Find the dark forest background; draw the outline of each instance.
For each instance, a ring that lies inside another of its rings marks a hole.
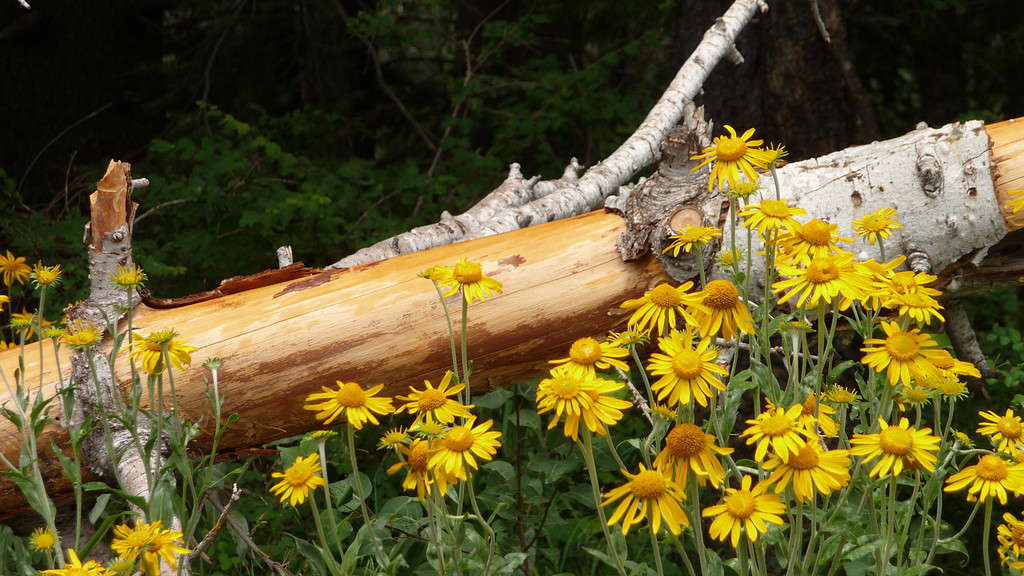
[[[306,264],[323,265],[377,239],[437,219],[440,210],[461,211],[501,181],[509,162],[520,162],[528,174],[557,175],[572,155],[588,166],[605,156],[636,126],[727,1],[455,0],[405,1],[335,0],[255,1],[32,1],[31,12],[9,0],[0,2],[0,76],[4,84],[0,146],[0,189],[4,212],[2,240],[14,253],[82,269],[81,231],[89,192],[110,157],[132,162],[137,175],[151,178],[153,186],[136,194],[142,203],[136,238],[137,258],[149,273],[154,293],[168,297],[209,288],[224,278],[274,266],[274,247],[288,243]],[[785,143],[797,159],[904,133],[922,120],[934,126],[965,118],[998,120],[1024,113],[1024,9],[1018,0],[817,0],[832,43],[823,41],[807,0],[785,0],[743,32],[739,45],[747,63],[720,65],[705,88],[704,102],[716,122],[755,127],[769,140]],[[77,295],[82,277],[75,274],[65,292]]]
[[[31,12],[14,0],[0,0],[0,211],[0,250],[63,265],[69,271],[57,304],[83,297],[85,262],[81,239],[89,195],[110,158],[131,161],[135,175],[148,177],[153,185],[135,194],[141,205],[134,241],[136,259],[149,274],[152,293],[163,298],[208,289],[224,278],[274,267],[276,247],[288,243],[307,265],[324,265],[379,239],[437,219],[441,210],[462,211],[503,180],[509,162],[521,162],[525,173],[557,176],[572,155],[588,166],[608,154],[636,127],[711,23],[729,6],[726,0],[491,0],[483,1],[297,0],[273,2],[246,0],[31,0]],[[706,85],[702,102],[715,122],[756,128],[765,139],[786,144],[795,160],[902,134],[923,121],[934,126],[968,118],[995,121],[1024,115],[1024,7],[1019,0],[816,0],[831,41],[825,42],[807,0],[774,0],[770,12],[745,29],[737,45],[747,60],[741,67],[722,62]],[[988,380],[977,409],[1005,406],[1024,380],[1021,287],[969,297],[968,305],[986,353],[1005,377]],[[32,306],[17,292],[12,309]]]
[[[66,267],[69,277],[59,296],[65,303],[81,296],[85,282],[81,240],[89,193],[111,157],[128,161],[154,184],[135,195],[142,204],[135,234],[136,258],[147,271],[154,294],[169,297],[208,289],[224,278],[275,266],[274,247],[291,244],[299,261],[322,266],[380,238],[435,220],[442,210],[460,212],[502,180],[509,162],[520,162],[527,174],[557,175],[572,155],[588,166],[601,159],[635,128],[709,25],[730,3],[724,0],[489,0],[485,1],[299,0],[277,2],[188,0],[32,1],[31,12],[8,0],[0,2],[0,76],[4,84],[0,146],[0,249]],[[1018,0],[817,0],[831,42],[825,41],[807,0],[773,1],[771,11],[743,31],[739,45],[745,64],[721,64],[705,87],[703,103],[717,123],[757,127],[761,136],[787,145],[797,159],[905,133],[923,120],[933,126],[973,117],[991,121],[1024,115],[1024,8]],[[1019,290],[975,298],[972,308],[988,344],[1003,356],[1023,355]]]

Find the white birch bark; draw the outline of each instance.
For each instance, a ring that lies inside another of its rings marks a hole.
[[[1008,233],[996,195],[991,167],[990,141],[981,121],[950,124],[938,129],[923,127],[895,139],[850,148],[824,156],[787,165],[778,171],[781,195],[792,206],[803,208],[809,215],[801,220],[817,218],[839,226],[839,236],[855,239],[845,247],[862,259],[881,260],[880,246],[854,237],[852,222],[877,209],[894,208],[903,227],[893,231],[893,236],[885,241],[886,258],[907,255],[907,266],[916,271],[951,276],[958,267],[975,265],[983,258],[987,248],[994,245]],[[756,255],[765,249],[755,233],[752,245],[746,244],[746,232],[737,232],[736,245]],[[770,175],[763,175],[759,193],[764,198],[775,198],[775,189]],[[708,215],[718,213],[723,198],[716,196],[700,207]],[[754,278],[763,279],[764,260],[757,256],[754,263]],[[727,226],[721,246],[729,246],[729,231]]]

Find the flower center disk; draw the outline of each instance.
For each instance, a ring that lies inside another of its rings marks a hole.
[[[435,410],[444,406],[447,400],[445,396],[440,390],[429,388],[421,392],[418,404],[419,408],[424,411],[428,411]]]
[[[409,465],[412,470],[421,471],[426,470],[429,457],[429,450],[427,444],[424,442],[418,442],[411,447],[408,456],[408,461]]]
[[[600,344],[592,338],[587,337],[575,341],[570,348],[570,357],[575,363],[585,365],[590,365],[594,364],[600,360],[602,356],[602,352]]]
[[[349,408],[362,407],[365,403],[365,393],[357,383],[353,382],[349,382],[344,384],[335,394],[335,399],[339,405]]]
[[[805,272],[807,280],[813,283],[818,284],[826,283],[834,280],[839,277],[839,271],[838,267],[832,259],[827,257],[813,259]]]
[[[904,361],[912,359],[917,356],[920,350],[920,346],[915,338],[909,333],[905,332],[897,332],[886,339],[885,345],[886,349],[890,355],[898,360]]]
[[[698,377],[702,371],[703,363],[699,355],[695,351],[689,350],[682,350],[672,359],[672,367],[674,372],[679,378],[689,380]]]
[[[664,478],[661,473],[655,470],[643,470],[634,477],[630,483],[630,488],[634,497],[641,499],[653,499],[658,498],[666,493],[666,483]]]
[[[805,400],[802,405],[802,415],[807,416],[814,416],[815,411],[816,407],[816,399],[812,396],[808,396]]]
[[[705,285],[703,303],[709,307],[718,310],[727,310],[733,308],[737,303],[739,299],[739,293],[737,288],[730,282],[726,280],[714,280]]]
[[[784,414],[775,414],[764,420],[761,424],[761,429],[765,435],[772,436],[777,436],[789,431],[792,426],[792,423],[788,416]]]
[[[1005,461],[998,456],[991,454],[983,455],[976,467],[976,473],[979,478],[991,481],[1002,481],[1008,476],[1008,470]]]
[[[551,381],[550,390],[556,395],[564,400],[568,400],[573,399],[579,396],[581,387],[580,382],[577,378],[567,375],[563,375],[555,378]]]
[[[738,160],[746,154],[747,148],[746,142],[742,139],[737,137],[721,137],[716,144],[716,158],[720,161],[724,161],[728,162]]]
[[[474,262],[459,262],[454,266],[453,273],[454,279],[461,284],[465,284],[474,283],[480,281],[482,277],[481,264]]]
[[[649,298],[652,303],[662,307],[678,307],[682,302],[681,298],[678,293],[677,289],[667,284],[661,284],[653,289],[650,293]]]
[[[673,428],[666,437],[666,446],[671,454],[677,458],[690,458],[699,455],[704,449],[706,440],[704,433],[698,426],[688,423],[684,423]]]
[[[882,450],[887,453],[898,456],[902,456],[911,452],[913,444],[913,437],[911,432],[905,429],[893,426],[885,429],[880,432],[879,439],[879,444]]]
[[[458,426],[450,429],[444,440],[445,447],[450,450],[456,452],[463,452],[471,448],[473,444],[473,435],[469,428],[464,426]]]
[[[1009,439],[1016,439],[1020,438],[1022,430],[1021,424],[1015,419],[1004,417],[998,421],[996,426],[998,431],[1005,437]]]
[[[755,512],[755,500],[752,493],[745,490],[741,490],[723,499],[729,513],[733,518],[744,519],[748,518]]]
[[[761,212],[770,217],[775,218],[786,218],[790,216],[790,212],[788,204],[782,200],[765,200],[761,202]]]
[[[799,470],[804,470],[811,469],[817,466],[819,462],[819,457],[817,452],[811,444],[807,443],[797,452],[790,455],[787,465],[791,468]]]
[[[307,465],[294,465],[285,470],[285,478],[286,482],[292,485],[303,485],[312,477],[313,473],[312,469]]]
[[[808,243],[814,246],[827,246],[831,240],[831,228],[829,224],[819,219],[814,219],[804,224],[800,232],[800,237]]]

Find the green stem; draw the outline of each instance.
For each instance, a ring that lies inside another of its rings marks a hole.
[[[46,286],[40,285],[39,306],[36,316],[37,332],[37,337],[39,344],[39,385],[38,394],[42,394],[44,379],[44,372],[43,368],[44,362],[43,345],[42,347],[43,337],[43,325],[46,290]]]
[[[652,409],[655,405],[654,397],[646,371],[634,344],[630,343],[629,349],[634,362],[641,376],[648,399],[649,404]]]
[[[652,523],[649,523],[649,532],[652,548],[652,553],[654,557],[657,575],[660,576],[664,576],[661,554],[657,536]]]
[[[465,404],[471,404],[470,372],[468,356],[468,309],[469,305],[468,300],[463,293],[462,303],[461,322],[461,338],[460,342],[461,346],[462,375],[465,386],[465,394],[466,400]]]
[[[372,521],[366,501],[367,496],[364,493],[359,473],[354,440],[354,431],[350,423],[346,423],[347,451],[349,455],[352,468],[352,483],[357,496],[359,500],[364,522],[369,531],[376,558],[380,568],[385,569],[388,563],[381,544],[373,527]]]
[[[341,556],[341,561],[344,562],[345,550],[338,535],[338,523],[332,499],[330,487],[330,481],[328,473],[328,463],[326,455],[325,438],[318,438],[318,452],[321,464],[321,472],[325,482],[324,492],[325,506],[330,524],[330,531],[333,542]]]
[[[310,503],[321,548],[321,555],[328,565],[328,568],[331,574],[341,574],[341,571],[336,560],[326,537],[316,501],[315,492],[310,495]]]
[[[747,576],[750,574],[750,570],[747,555],[747,546],[745,542],[736,548],[739,564],[739,576]]]
[[[428,522],[430,526],[432,542],[436,550],[440,567],[439,574],[447,574],[446,564],[443,550],[444,548],[440,536],[441,531],[438,516],[439,512],[436,500],[436,485],[429,485],[430,493],[424,507],[427,509]]]
[[[897,476],[892,474],[889,478],[889,487],[887,501],[884,512],[884,527],[885,531],[884,538],[879,559],[878,574],[886,574],[890,565],[889,560],[890,549],[894,535],[895,512],[897,484]]]
[[[736,242],[737,212],[738,204],[735,198],[729,198],[729,205],[730,238],[731,260],[732,258],[733,280],[735,282],[739,274],[739,262],[737,258]],[[749,294],[743,293],[744,299],[748,298]]]
[[[461,382],[454,331],[449,308],[446,300],[440,286],[435,282],[433,282],[435,288],[442,306],[447,326],[452,360],[452,366],[453,372],[456,382]]]
[[[981,502],[977,502],[969,517],[962,529],[952,536],[947,538],[942,539],[933,544],[933,550],[938,543],[949,542],[957,540],[965,533],[972,524],[977,513],[981,506]]]
[[[695,570],[682,545],[680,538],[674,535],[670,534],[670,538],[677,553],[681,558],[689,576],[696,576]]]
[[[617,451],[617,449],[613,440],[609,434],[605,434],[604,437],[608,446],[609,450],[620,469],[626,469],[626,465]],[[646,466],[650,467],[649,455],[642,453]]]
[[[991,497],[986,500],[985,505],[984,527],[982,537],[983,560],[985,571],[985,576],[991,576],[991,567],[989,545],[991,526],[991,522],[993,502],[993,498]]]
[[[776,200],[781,200],[781,189],[778,178],[776,169],[773,163],[770,168],[775,190],[775,194]]]
[[[794,512],[794,520],[790,529],[790,537],[787,549],[788,563],[786,574],[788,576],[793,573],[793,569],[798,563],[797,559],[798,551],[801,547],[803,539],[803,502],[798,502],[797,506]]]
[[[583,441],[582,452],[586,465],[598,516],[607,545],[617,572],[622,576],[626,576],[626,572],[622,561],[612,539],[601,502],[601,494],[592,444],[592,437],[589,430],[583,429]]]
[[[706,284],[706,276],[704,259],[703,254],[703,242],[697,242],[695,248],[696,250],[697,262],[699,270],[699,276],[700,282],[702,289]]]
[[[688,499],[692,508],[692,516],[691,525],[694,536],[695,545],[702,574],[708,574],[708,566],[706,546],[703,537],[703,531],[698,480],[695,473],[690,473],[687,480]]]
[[[914,478],[914,487],[910,498],[907,502],[907,511],[903,523],[902,528],[897,524],[897,529],[900,533],[900,537],[897,543],[901,545],[908,540],[910,527],[914,514],[916,500],[919,494],[921,475],[919,471],[915,471]],[[897,574],[901,569],[903,555],[897,555]]]
[[[483,573],[486,576],[490,573],[490,567],[493,561],[495,546],[495,534],[485,518],[480,511],[477,501],[472,476],[467,480],[468,492],[471,506],[478,521],[487,534],[487,557]]]

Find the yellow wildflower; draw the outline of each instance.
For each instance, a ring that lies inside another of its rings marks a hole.
[[[741,172],[750,181],[758,178],[755,167],[766,168],[766,164],[759,149],[763,144],[763,140],[750,140],[756,130],[751,128],[739,136],[731,126],[725,125],[725,129],[729,132],[729,136],[718,136],[714,138],[712,146],[705,148],[701,154],[691,156],[691,160],[702,160],[702,162],[690,170],[695,171],[713,161],[707,189],[712,190],[716,180],[720,189],[727,181],[730,188],[737,185]]]
[[[282,473],[274,472],[271,477],[282,479],[269,490],[273,494],[279,496],[281,503],[288,501],[291,506],[302,504],[310,493],[318,488],[326,485],[326,480],[318,474],[322,470],[319,460],[319,454],[314,453],[304,457],[300,456]]]

